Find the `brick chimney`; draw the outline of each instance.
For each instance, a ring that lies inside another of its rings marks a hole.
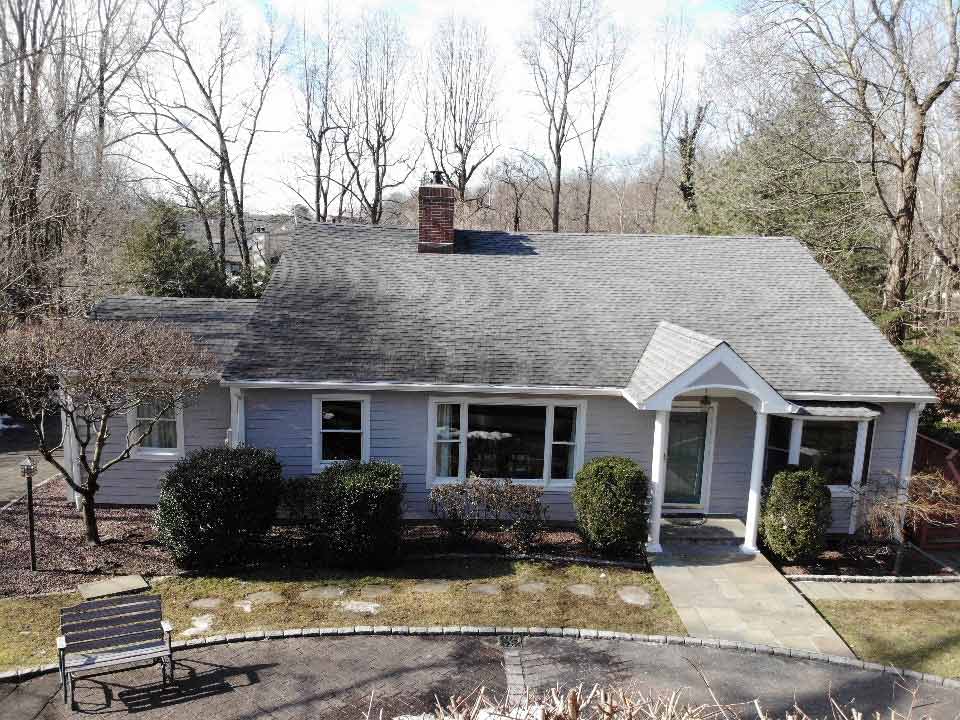
[[[449,253],[454,250],[454,215],[455,189],[443,184],[441,171],[433,171],[433,183],[420,186],[418,195],[419,205],[418,219],[419,225],[418,252]]]

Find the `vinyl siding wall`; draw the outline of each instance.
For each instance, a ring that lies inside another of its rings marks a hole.
[[[407,496],[406,514],[412,518],[428,517],[426,473],[428,393],[370,392],[370,458],[396,462],[404,468]],[[246,444],[275,449],[288,477],[312,472],[312,391],[299,390],[246,390]],[[718,398],[709,513],[745,517],[752,453],[755,416],[751,407],[733,398]],[[624,400],[611,397],[591,397],[587,400],[584,461],[603,456],[618,455],[633,458],[650,474],[654,412],[638,412]],[[171,462],[134,458],[122,462],[104,476],[101,503],[155,504],[160,478]],[[229,425],[229,393],[225,388],[211,387],[183,411],[186,450],[223,444]],[[876,423],[869,466],[870,480],[889,483],[899,470],[909,404],[890,404]],[[573,520],[573,512],[567,490],[545,492],[552,521]],[[852,498],[839,496],[833,499],[833,532],[848,532]],[[114,440],[108,450],[116,450]]]
[[[149,505],[157,503],[160,477],[176,460],[136,457],[132,457],[119,463],[101,476],[101,489],[97,496],[97,502],[105,504],[137,504]],[[186,453],[204,447],[224,446],[229,423],[230,405],[228,388],[218,386],[209,386],[196,398],[183,408],[184,432],[184,449]],[[126,419],[117,418],[111,425],[111,436],[105,448],[104,456],[110,458],[122,451],[128,429]]]

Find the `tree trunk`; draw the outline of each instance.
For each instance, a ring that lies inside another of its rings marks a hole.
[[[898,346],[903,344],[906,338],[907,323],[904,314],[908,290],[908,277],[910,261],[910,246],[909,233],[904,237],[904,227],[899,218],[890,233],[888,259],[883,301],[884,310],[893,311],[897,314],[887,325],[886,336],[891,343]]]
[[[554,167],[554,178],[552,190],[552,232],[559,232],[560,210],[561,174],[561,159],[557,154]]]
[[[587,189],[586,204],[584,222],[584,232],[590,234],[590,225],[592,205],[593,181],[593,173],[592,170],[588,176]]]
[[[83,517],[85,532],[85,539],[88,545],[100,545],[101,541],[100,539],[93,497],[81,492],[80,497],[81,510]]]

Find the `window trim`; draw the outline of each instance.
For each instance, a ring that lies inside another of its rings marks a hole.
[[[180,401],[174,404],[177,448],[156,448],[139,445],[131,449],[130,457],[149,460],[164,460],[179,459],[185,457],[185,435],[184,428],[183,405]],[[137,412],[139,404],[127,410],[127,427],[128,435],[135,430],[138,425],[138,419]]]
[[[857,433],[850,482],[846,484],[828,484],[832,496],[850,496],[860,489],[869,471],[870,459],[865,452],[869,437],[876,432],[875,418],[851,417],[847,416],[827,417],[799,417],[793,416],[792,421],[788,462],[793,465],[799,465],[800,450],[802,446],[803,427],[805,423],[836,422],[853,422],[857,424]]]
[[[428,396],[426,488],[466,480],[468,420],[470,404],[483,405],[512,405],[546,407],[546,416],[544,434],[544,469],[542,479],[510,479],[517,483],[541,487],[548,491],[572,489],[577,474],[584,464],[585,431],[587,408],[587,400],[583,398],[540,398],[501,396],[468,395],[464,396]],[[436,477],[436,432],[437,406],[443,404],[460,404],[460,445],[457,477]],[[577,413],[574,440],[574,465],[571,478],[555,479],[549,478],[552,463],[554,411],[555,407],[576,407]]]
[[[703,458],[703,466],[701,474],[701,503],[668,503],[664,501],[663,506],[672,512],[682,514],[686,513],[703,514],[709,513],[711,495],[712,473],[716,440],[718,404],[717,400],[711,400],[707,406],[699,401],[674,401],[670,413],[679,412],[703,412],[707,414]],[[666,445],[669,451],[669,432]],[[665,455],[665,468],[667,459]]]
[[[346,394],[313,394],[311,402],[311,450],[312,472],[317,473],[334,464],[348,462],[344,460],[324,460],[320,457],[322,450],[321,436],[322,430],[322,421],[321,414],[323,401],[348,401],[361,402],[361,457],[360,462],[369,462],[370,454],[370,395]]]

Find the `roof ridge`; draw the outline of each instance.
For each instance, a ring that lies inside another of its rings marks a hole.
[[[702,341],[706,344],[711,344],[715,347],[721,344],[730,344],[725,340],[717,338],[669,321],[661,320],[658,324],[658,328],[663,328],[684,336],[694,340]]]

